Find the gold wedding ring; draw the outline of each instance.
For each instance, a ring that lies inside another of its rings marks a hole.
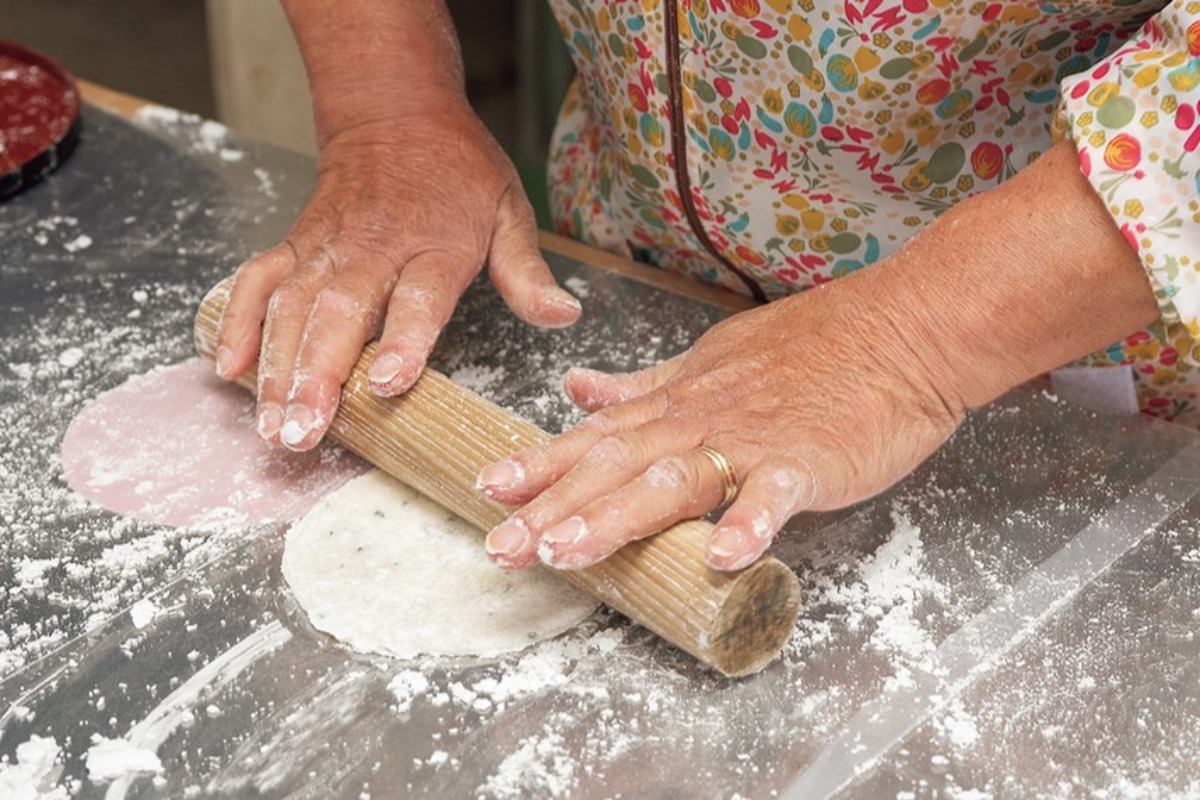
[[[724,494],[719,507],[727,506],[737,495],[739,488],[736,470],[731,461],[723,454],[709,445],[701,445],[698,451],[706,456],[712,463],[716,469],[723,483],[723,490]]]

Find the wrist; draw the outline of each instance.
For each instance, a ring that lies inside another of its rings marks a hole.
[[[921,358],[930,380],[950,407],[970,408],[984,405],[1018,384],[1106,346],[1153,322],[1158,312],[1147,277],[1136,256],[1079,169],[1074,149],[1060,145],[1006,184],[957,205],[900,250],[880,272],[893,328]]]
[[[416,117],[438,108],[467,107],[464,72],[456,34],[444,0],[356,0],[352,3],[332,3],[321,0],[284,0],[284,7],[303,57],[311,90],[319,144],[346,130],[366,124]]]

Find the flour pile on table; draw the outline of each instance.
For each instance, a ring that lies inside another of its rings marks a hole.
[[[379,471],[355,479],[327,497],[290,530],[283,558],[283,575],[314,626],[359,651],[410,659],[422,654],[452,656],[494,656],[519,650],[571,628],[592,613],[597,603],[541,569],[507,574],[491,564],[482,545],[482,533],[459,518]]]
[[[9,800],[64,800],[70,796],[67,788],[53,785],[62,767],[55,762],[60,758],[61,750],[55,738],[36,736],[17,746],[13,761],[0,761],[0,795]]]

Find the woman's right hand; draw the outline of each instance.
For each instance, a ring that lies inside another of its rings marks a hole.
[[[342,387],[365,344],[383,323],[383,333],[368,374],[371,390],[384,397],[403,393],[416,382],[437,339],[462,293],[486,262],[493,283],[517,317],[540,327],[571,325],[580,315],[579,301],[557,286],[538,248],[534,215],[511,162],[465,102],[449,109],[351,127],[329,138],[321,149],[318,185],[284,242],[241,265],[220,327],[216,370],[223,379],[236,379],[258,360],[257,430],[265,441],[304,451],[318,444],[333,418]]]

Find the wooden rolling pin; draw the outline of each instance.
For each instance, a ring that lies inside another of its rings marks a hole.
[[[794,628],[801,593],[795,575],[782,563],[769,556],[737,574],[713,572],[705,563],[705,546],[711,524],[689,520],[651,538],[631,543],[595,567],[554,573],[728,676],[742,676],[758,672],[778,655]],[[548,434],[431,369],[401,398],[382,399],[368,390],[367,373],[375,345],[367,346],[343,389],[339,410],[328,431],[333,440],[486,531],[509,516],[511,509],[486,499],[474,486],[481,468],[549,438]],[[219,324],[233,281],[228,278],[210,291],[198,311],[195,329],[196,348],[205,357],[214,360]],[[252,371],[239,382],[254,391],[255,379]]]

